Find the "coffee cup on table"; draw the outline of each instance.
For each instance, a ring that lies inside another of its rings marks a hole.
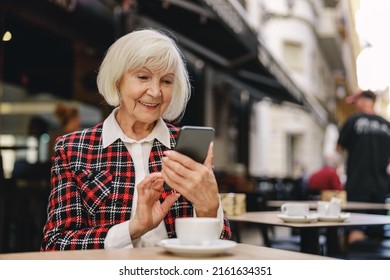
[[[177,236],[179,240],[182,245],[200,245],[198,246],[212,245],[219,237],[222,229],[220,220],[218,218],[204,217],[189,217],[187,218],[176,218],[175,223],[175,227]]]
[[[329,208],[330,202],[324,201],[318,201],[317,204],[317,211],[320,216],[328,216],[329,214],[328,215],[329,211]]]
[[[329,215],[332,216],[339,216],[341,212],[341,204],[342,200],[338,198],[333,197],[330,201],[329,208]]]
[[[281,212],[286,215],[289,216],[307,216],[309,213],[309,204],[305,203],[283,203],[285,204],[281,205]]]
[[[339,216],[341,212],[341,199],[337,198],[332,198],[331,201],[327,202],[328,201],[318,201],[317,204],[317,211],[319,215],[324,216]]]

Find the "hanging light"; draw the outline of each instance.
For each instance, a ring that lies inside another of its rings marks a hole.
[[[12,39],[12,35],[10,31],[6,31],[3,35],[2,40],[5,41],[10,41]]]

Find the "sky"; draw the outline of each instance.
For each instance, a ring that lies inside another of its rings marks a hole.
[[[360,9],[356,15],[356,27],[363,47],[365,47],[362,51],[357,60],[357,72],[359,83],[359,87],[363,89],[370,89],[375,91],[379,90],[383,90],[390,86],[390,73],[389,69],[390,65],[390,32],[388,31],[390,24],[390,0],[360,0]]]

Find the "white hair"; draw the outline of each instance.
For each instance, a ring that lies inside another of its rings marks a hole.
[[[109,105],[116,107],[120,105],[120,94],[118,88],[118,83],[123,75],[130,70],[145,67],[158,70],[165,70],[174,71],[175,79],[172,99],[167,109],[162,116],[164,120],[171,121],[178,120],[184,115],[185,109],[191,93],[191,87],[188,74],[183,55],[174,40],[161,32],[149,29],[145,29],[131,32],[125,35],[120,38],[110,46],[101,65],[97,78],[97,85],[100,93]]]

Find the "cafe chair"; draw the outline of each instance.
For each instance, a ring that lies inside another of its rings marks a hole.
[[[348,249],[344,258],[347,259],[360,260],[358,259],[365,260],[390,260],[390,239],[383,239],[367,238],[361,241],[356,241],[348,245]]]

